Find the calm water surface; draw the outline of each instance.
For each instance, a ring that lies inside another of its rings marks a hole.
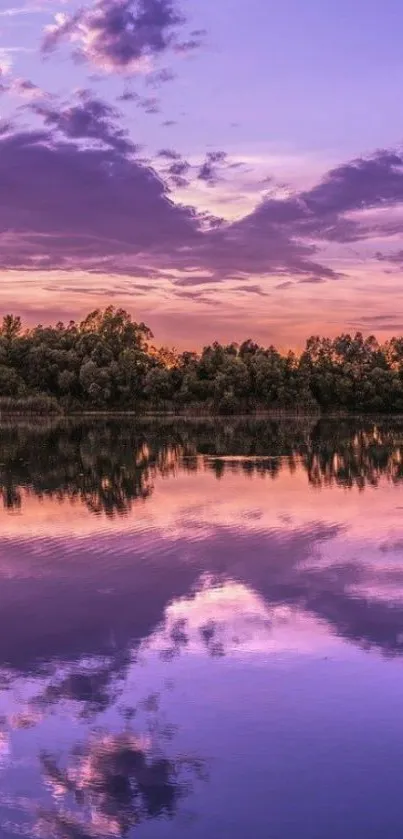
[[[114,837],[216,839],[347,839],[394,839],[403,833],[403,421],[273,422],[230,419],[210,422],[78,423],[0,425],[0,834],[71,839],[108,839]]]

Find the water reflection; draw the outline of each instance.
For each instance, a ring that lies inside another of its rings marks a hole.
[[[146,820],[163,817],[174,818],[179,800],[191,791],[192,776],[202,777],[200,760],[186,758],[170,759],[161,752],[159,746],[150,737],[142,739],[129,729],[118,734],[100,733],[92,736],[87,743],[75,748],[70,756],[70,762],[66,769],[61,768],[52,756],[45,754],[41,756],[42,773],[45,784],[51,792],[57,807],[46,811],[41,808],[36,829],[37,835],[45,837],[93,837],[126,836],[130,830]],[[71,800],[71,810],[65,804]]]
[[[253,799],[254,771],[264,778],[269,770],[275,733],[266,731],[270,721],[257,699],[279,679],[276,661],[293,677],[280,701],[269,699],[274,720],[290,691],[302,696],[305,689],[294,657],[319,663],[351,659],[365,673],[364,656],[369,650],[376,665],[372,689],[384,678],[385,669],[399,664],[403,650],[403,543],[401,538],[403,421],[290,422],[227,420],[218,422],[60,423],[39,427],[3,425],[0,430],[0,473],[4,507],[0,514],[0,710],[1,834],[78,839],[99,839],[112,836],[172,837],[182,819],[190,836],[246,835],[248,818],[234,828],[225,806],[214,800],[218,768],[225,759],[237,766],[247,760],[248,746],[239,747],[243,730],[251,731],[250,717],[256,715],[263,749],[242,780]],[[297,711],[305,716],[317,700],[318,683],[311,677],[312,691]],[[224,743],[217,747],[226,718],[234,721]],[[273,838],[286,835],[281,813]],[[266,824],[256,822],[255,835],[267,835]],[[241,785],[234,795],[241,800],[246,790]],[[349,681],[342,673],[338,689]]]
[[[18,697],[18,712],[13,711],[2,719],[3,754],[10,759],[10,733],[34,730],[39,742],[48,740],[47,729],[61,720],[68,733],[62,737],[63,747],[52,737],[51,748],[37,748],[33,756],[28,742],[28,761],[43,786],[35,789],[28,799],[8,793],[0,795],[0,825],[3,831],[9,828],[12,834],[69,839],[105,839],[109,837],[125,836],[144,822],[155,819],[172,819],[177,815],[178,809],[191,794],[195,784],[207,781],[208,769],[203,758],[175,749],[176,727],[169,724],[161,707],[162,692],[167,690],[167,683],[162,683],[160,693],[150,694],[133,706],[124,700],[132,701],[134,691],[126,683],[122,673],[113,686],[111,671],[102,666],[102,662],[77,661],[60,676],[61,666],[55,665],[51,674],[37,674],[29,684],[21,677],[14,681],[13,688]],[[4,817],[3,813],[10,810],[18,814],[14,822]],[[28,688],[33,694],[23,701]],[[4,767],[12,769],[13,763],[9,760]]]
[[[187,421],[81,422],[63,421],[39,425],[3,423],[0,427],[0,487],[5,509],[20,509],[22,501],[21,490],[25,486],[38,497],[63,498],[81,501],[92,513],[127,514],[135,500],[149,498],[156,476],[175,474],[179,468],[191,472],[207,467],[219,478],[229,472],[241,472],[247,475],[260,474],[275,479],[283,469],[293,473],[299,467],[303,468],[310,483],[315,486],[334,484],[362,488],[366,485],[377,485],[383,476],[395,483],[403,479],[403,419],[380,422],[349,420],[311,420],[307,418],[295,421],[215,420]]]

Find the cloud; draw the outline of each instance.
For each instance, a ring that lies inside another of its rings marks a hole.
[[[179,290],[178,292],[176,289],[174,293],[177,298],[192,300],[210,304],[217,306],[217,300],[211,300],[211,298],[206,298],[203,291],[187,291]]]
[[[171,163],[167,169],[167,174],[169,178],[169,182],[174,186],[183,188],[189,185],[189,181],[185,177],[188,173],[190,169],[190,164],[186,161],[177,160]]]
[[[381,150],[366,158],[358,158],[330,170],[320,182],[309,190],[291,195],[285,199],[267,197],[250,216],[250,222],[260,228],[269,225],[284,227],[296,237],[317,239],[344,244],[371,237],[377,234],[391,235],[403,230],[403,221],[394,222],[378,217],[370,222],[363,211],[393,207],[403,203],[403,155],[393,150]]]
[[[167,163],[159,170],[168,184],[173,187],[184,188],[188,187],[190,183],[189,175],[192,168],[188,162],[182,159],[180,154],[174,150],[169,148],[163,148],[157,152],[157,162],[159,158]]]
[[[348,163],[336,167],[329,172],[323,181],[309,191],[302,194],[308,208],[314,215],[319,216],[334,214],[339,215],[346,212],[380,206],[384,204],[395,204],[403,201],[403,156],[395,151],[381,150],[367,158],[358,158]]]
[[[8,88],[8,92],[27,100],[33,100],[42,98],[44,95],[43,91],[34,83],[27,79],[17,77],[12,80]]]
[[[220,179],[219,166],[226,163],[227,156],[225,152],[222,151],[208,152],[205,160],[200,167],[197,175],[198,179],[209,185],[216,185]]]
[[[56,142],[48,131],[12,134],[0,138],[0,263],[3,268],[51,269],[81,268],[96,271],[133,274],[145,255],[149,262],[157,263],[167,253],[174,262],[174,254],[193,244],[199,237],[196,213],[192,210],[174,205],[163,183],[152,169],[124,156],[115,148],[81,148],[71,142]]]
[[[298,230],[294,230],[293,225],[283,225],[270,222],[253,213],[237,221],[219,228],[210,235],[210,242],[215,245],[210,254],[206,256],[205,266],[228,277],[232,277],[235,270],[238,275],[247,276],[252,273],[263,275],[268,273],[317,276],[332,279],[338,278],[339,274],[332,269],[317,262],[315,258],[318,248],[308,239],[304,241],[298,235]]]
[[[114,114],[108,106],[84,96],[79,104],[58,112],[50,105],[41,111],[48,129],[41,132],[23,132],[7,134],[0,138],[0,237],[0,264],[2,268],[37,269],[77,269],[119,274],[137,275],[140,268],[189,271],[197,269],[220,280],[237,276],[246,280],[250,274],[279,273],[333,277],[335,272],[312,259],[317,250],[312,244],[295,241],[286,230],[267,224],[263,230],[255,227],[253,218],[247,217],[233,224],[225,224],[210,216],[197,213],[195,209],[173,203],[167,187],[151,166],[133,158],[130,142],[112,120]],[[97,140],[107,148],[79,146],[73,140]],[[174,161],[170,177],[179,177],[177,166],[184,166],[183,162]],[[49,130],[50,124],[63,136],[60,140]]]
[[[160,150],[159,150],[157,154],[157,157],[165,158],[165,159],[174,161],[179,160],[180,160],[181,156],[179,153],[171,149],[164,148]]]
[[[380,324],[394,320],[400,320],[400,316],[395,313],[376,315],[360,316],[359,321],[362,323],[372,323],[374,322]]]
[[[306,284],[320,284],[326,281],[323,278],[319,277],[308,277],[300,280],[299,279],[299,283]]]
[[[174,47],[175,52],[181,54],[186,54],[193,51],[198,49],[204,42],[207,33],[207,29],[196,29],[191,31],[188,39],[181,42],[177,42]]]
[[[156,114],[160,112],[160,104],[157,97],[145,97],[141,96],[135,91],[128,89],[118,96],[118,101],[127,102],[134,102],[138,108],[140,108],[149,114]]]
[[[295,284],[291,281],[285,281],[281,283],[276,285],[275,288],[279,290],[284,290],[289,288],[293,286]]]
[[[28,6],[16,7],[11,7],[6,9],[0,10],[0,17],[14,17],[22,15],[33,14],[37,14],[42,12],[42,9],[38,6]]]
[[[55,16],[55,22],[46,28],[41,48],[45,54],[52,52],[64,41],[74,43],[76,56],[106,71],[119,72],[134,72],[144,69],[148,62],[171,50],[185,52],[200,46],[201,38],[193,33],[190,40],[184,42],[180,41],[178,34],[185,22],[185,18],[177,9],[174,0],[97,0],[92,4],[71,14],[60,13]]]
[[[124,287],[111,288],[108,286],[87,286],[82,285],[78,286],[72,285],[61,286],[60,284],[56,284],[43,287],[44,291],[55,292],[63,294],[76,294],[80,296],[91,296],[98,298],[102,296],[106,298],[126,298],[135,297],[158,290],[158,286],[151,284],[137,284],[132,288]]]
[[[379,332],[379,329],[391,333],[400,337],[402,333],[403,329],[403,319],[398,320],[394,319],[389,322],[383,323],[381,327],[377,327]],[[374,330],[371,329],[370,334],[373,334]]]
[[[375,253],[375,258],[379,261],[384,262],[388,262],[399,265],[403,265],[403,250],[399,250],[389,253],[383,253],[379,251]]]
[[[146,113],[151,114],[156,114],[160,112],[160,107],[158,98],[154,97],[140,97],[138,101],[138,107],[142,108]]]
[[[26,106],[43,119],[45,131],[17,131],[5,125],[0,144],[0,267],[32,270],[69,269],[139,277],[142,271],[155,272],[167,271],[189,274],[177,282],[183,288],[228,280],[239,280],[252,294],[265,294],[252,278],[274,275],[278,281],[276,289],[284,290],[292,286],[291,279],[312,285],[342,277],[338,271],[323,262],[320,249],[324,245],[374,235],[376,221],[367,222],[366,209],[403,202],[403,159],[396,152],[378,152],[365,160],[354,161],[335,168],[309,190],[276,198],[272,191],[249,214],[230,222],[173,201],[171,188],[188,186],[194,174],[206,183],[214,183],[232,163],[224,151],[209,152],[201,168],[189,164],[175,149],[162,146],[154,162],[134,158],[138,148],[118,122],[119,111],[87,91],[79,91],[72,103],[60,105],[55,98],[43,98]],[[362,185],[363,172],[369,173],[368,180]]]
[[[229,162],[226,152],[212,152],[207,155],[207,159],[201,164],[194,161],[190,162],[182,158],[180,153],[169,147],[164,147],[156,153],[155,165],[170,187],[179,188],[193,187],[196,195],[200,195],[199,181],[203,181],[209,186],[214,186],[224,180],[224,173],[234,168],[239,168],[242,164]],[[206,225],[216,228],[224,224],[225,219],[212,214],[205,210],[203,214]],[[237,198],[217,196],[215,200],[216,205],[225,204]],[[160,164],[159,160],[163,161],[163,165]]]
[[[240,291],[251,294],[254,294],[260,296],[269,296],[267,293],[262,290],[261,286],[249,284],[250,285],[241,285],[237,287],[237,290]]]
[[[172,81],[176,78],[175,73],[171,70],[167,68],[162,68],[161,70],[148,74],[145,81],[146,85],[155,88],[157,88],[166,83]]]
[[[198,275],[179,279],[175,281],[175,286],[182,287],[182,288],[191,287],[209,284],[218,282],[217,281],[216,277],[209,275]]]
[[[78,103],[63,108],[52,100],[34,104],[30,107],[35,113],[43,118],[45,126],[56,129],[69,139],[88,139],[102,143],[122,153],[133,153],[139,149],[128,137],[126,131],[116,126],[115,121],[119,114],[117,110],[102,100],[93,96],[88,90],[82,90],[77,93]]]
[[[29,80],[24,78],[18,77],[13,78],[8,76],[8,72],[0,69],[0,79],[4,79],[0,83],[0,93],[10,94],[24,99],[31,100],[43,97],[45,94],[38,86]]]
[[[131,90],[125,90],[122,94],[118,96],[118,101],[127,102],[139,102],[140,98],[141,98],[139,94],[135,91]]]

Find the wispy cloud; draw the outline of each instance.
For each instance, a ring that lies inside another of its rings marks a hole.
[[[26,15],[35,14],[41,13],[46,7],[42,6],[28,5],[30,6],[15,7],[11,7],[7,9],[0,10],[0,18],[9,18]]]

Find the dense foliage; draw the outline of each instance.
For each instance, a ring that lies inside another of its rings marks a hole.
[[[272,346],[265,348],[249,340],[224,346],[216,342],[199,353],[191,352],[178,353],[164,348],[157,350],[149,343],[153,337],[145,323],[135,323],[125,310],[109,307],[104,311],[94,310],[79,324],[71,322],[50,327],[39,326],[23,331],[20,317],[4,316],[0,331],[0,410],[11,408],[48,412],[62,410],[207,411],[230,414],[260,410],[383,411],[403,412],[403,338],[393,338],[381,346],[373,336],[364,338],[360,332],[353,336],[346,334],[333,339],[310,337],[301,355],[290,352],[282,354]]]

